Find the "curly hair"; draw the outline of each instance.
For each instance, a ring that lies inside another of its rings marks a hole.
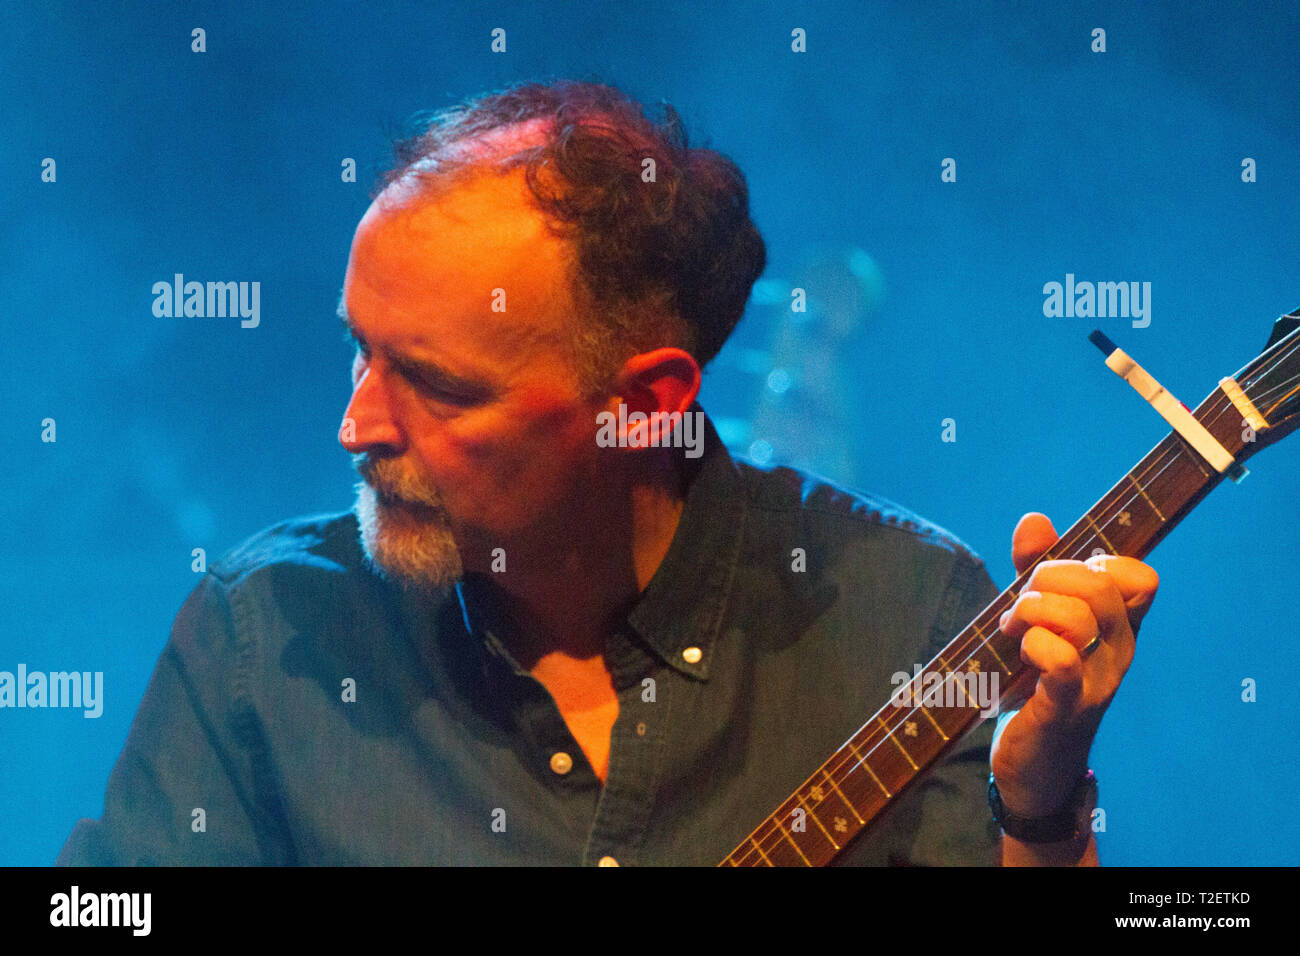
[[[393,143],[396,164],[381,174],[371,196],[410,176],[431,189],[452,185],[460,176],[524,167],[528,190],[553,230],[572,241],[576,257],[568,286],[586,321],[574,322],[572,351],[580,387],[590,395],[602,391],[627,357],[659,347],[676,345],[692,355],[702,368],[714,358],[740,319],[751,290],[766,264],[765,243],[750,217],[747,181],[735,163],[714,150],[690,146],[679,115],[665,102],[661,123],[648,119],[642,106],[611,85],[562,79],[548,84],[526,83],[478,96],[446,108],[416,114],[408,131]],[[541,143],[487,159],[462,148],[466,142],[539,120]]]

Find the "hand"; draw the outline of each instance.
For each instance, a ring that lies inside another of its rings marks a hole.
[[[1098,726],[1132,660],[1137,631],[1154,598],[1160,580],[1152,567],[1131,557],[1099,555],[1084,561],[1051,560],[1038,564],[1014,605],[1000,619],[1001,632],[1021,639],[1020,655],[1030,669],[1012,691],[1023,695],[1031,685],[1032,693],[994,741],[991,763],[1005,806],[1015,815],[1033,817],[1057,812],[1064,806],[1087,767],[1088,754]],[[1013,533],[1013,561],[1019,574],[1059,538],[1047,517],[1038,512],[1024,515]],[[1079,653],[1097,636],[1101,642],[1084,658]]]

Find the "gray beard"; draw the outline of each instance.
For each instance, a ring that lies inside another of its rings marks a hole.
[[[362,549],[369,565],[381,576],[405,588],[418,591],[447,589],[463,575],[462,560],[444,512],[431,519],[407,512],[399,513],[400,508],[381,505],[373,488],[362,480],[356,484],[356,500],[353,510],[358,519]]]

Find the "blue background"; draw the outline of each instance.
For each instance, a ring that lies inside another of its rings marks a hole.
[[[288,515],[348,509],[354,475],[335,435],[349,394],[349,355],[334,315],[351,237],[392,129],[411,113],[517,80],[591,74],[677,108],[696,138],[733,156],[749,178],[754,216],[768,243],[770,264],[746,319],[706,380],[702,401],[739,450],[794,461],[903,504],[957,534],[984,557],[1000,587],[1011,582],[1010,532],[1023,512],[1044,511],[1063,532],[1168,431],[1085,338],[1098,325],[1191,407],[1260,351],[1275,316],[1300,304],[1300,60],[1295,56],[1296,5],[827,3],[282,4],[24,3],[0,11],[0,284],[7,369],[2,435],[13,468],[0,531],[0,669],[104,671],[107,705],[97,721],[70,710],[0,710],[0,864],[50,863],[78,817],[101,814],[104,786],[179,605],[196,583],[190,549],[216,554]],[[1163,580],[1134,664],[1104,722],[1093,753],[1108,821],[1100,852],[1105,864],[1295,864],[1300,840],[1295,803],[1300,615],[1295,596],[1300,438],[1260,453],[1245,484],[1218,488],[1149,559]],[[824,247],[854,266],[863,291],[854,331],[834,351],[833,408],[802,426],[779,406],[814,387],[784,295]],[[236,319],[155,319],[151,285],[178,272],[199,280],[261,281],[261,327],[243,330]],[[1044,317],[1042,285],[1078,279],[1152,282],[1152,321]],[[834,449],[800,460],[786,445],[801,431],[818,431]],[[780,362],[795,383],[784,398],[766,386]],[[507,29],[507,53],[489,52],[490,30]],[[192,27],[207,29],[207,53],[190,53]],[[40,182],[42,158],[57,159],[57,184]],[[358,160],[358,183],[340,181],[342,158]],[[939,181],[943,158],[957,159],[958,182]],[[1107,30],[1107,53],[1090,52],[1091,29]],[[1259,182],[1242,183],[1240,161],[1257,160]],[[807,30],[807,53],[790,51],[792,28]],[[1258,702],[1240,701],[1245,677],[1258,681]],[[57,443],[40,442],[45,417],[57,420]],[[957,442],[941,442],[941,420],[957,421]]]

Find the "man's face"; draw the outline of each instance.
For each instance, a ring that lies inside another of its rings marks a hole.
[[[356,230],[347,267],[342,304],[359,346],[352,368],[353,391],[339,437],[365,482],[358,484],[357,510],[366,554],[383,572],[408,585],[434,588],[452,583],[464,568],[487,571],[495,548],[522,541],[530,544],[564,532],[594,467],[595,415],[601,403],[582,399],[568,356],[568,243],[548,233],[541,215],[529,204],[522,172],[478,176],[431,200],[397,183],[372,204]]]

